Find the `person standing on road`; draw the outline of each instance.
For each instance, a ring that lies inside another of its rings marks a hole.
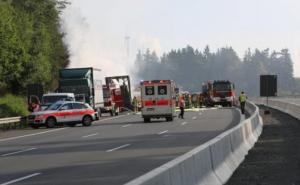
[[[243,91],[242,91],[239,97],[240,106],[242,114],[246,113],[245,112],[245,105],[247,98],[247,97]]]
[[[184,119],[184,114],[185,102],[184,97],[181,97],[179,101],[179,103],[180,113],[178,117],[182,119]]]
[[[134,96],[133,100],[134,112],[135,113],[137,113],[138,109],[138,101],[136,97]]]

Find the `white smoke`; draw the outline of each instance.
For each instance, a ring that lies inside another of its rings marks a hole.
[[[127,64],[124,58],[124,45],[122,49],[123,40],[120,40],[120,47],[113,50],[111,46],[106,43],[110,41],[104,34],[97,31],[97,29],[93,29],[87,21],[82,15],[79,8],[74,6],[71,3],[64,11],[61,18],[62,20],[62,30],[66,35],[64,40],[67,45],[70,52],[70,63],[69,67],[92,67],[97,68],[102,70],[103,77],[104,76],[126,75],[130,73],[131,64],[127,60]]]

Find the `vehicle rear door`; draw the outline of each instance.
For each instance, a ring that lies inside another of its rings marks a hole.
[[[84,114],[85,116],[87,112],[87,108],[84,104],[80,103],[73,103],[73,109],[74,121],[82,121]]]
[[[74,117],[73,107],[72,103],[68,103],[64,104],[60,109],[60,111],[59,116],[60,114],[59,122],[70,122],[75,121],[75,115]]]
[[[171,88],[170,84],[165,84],[161,83],[163,84],[158,84],[156,90],[157,95],[156,102],[156,110],[161,114],[171,114],[172,112],[172,105]]]
[[[144,84],[142,87],[141,91],[143,108],[142,109],[142,114],[145,115],[151,115],[155,114],[156,100],[156,88],[154,84]]]

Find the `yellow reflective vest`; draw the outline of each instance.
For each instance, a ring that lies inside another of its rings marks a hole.
[[[246,102],[247,98],[248,97],[244,94],[241,94],[239,97],[239,101],[242,102]]]

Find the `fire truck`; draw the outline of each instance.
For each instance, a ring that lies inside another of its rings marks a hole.
[[[105,107],[101,108],[101,113],[110,113],[111,116],[118,115],[123,102],[123,98],[122,97],[120,88],[116,85],[115,84],[111,84],[109,85],[103,85],[103,92],[104,102],[104,106]]]
[[[152,117],[153,118],[166,118],[166,121],[173,121],[173,117],[175,117],[176,95],[175,88],[175,84],[173,81],[169,80],[152,80],[150,81],[142,81],[141,84],[141,98],[142,104],[141,113],[145,123],[150,122]]]

